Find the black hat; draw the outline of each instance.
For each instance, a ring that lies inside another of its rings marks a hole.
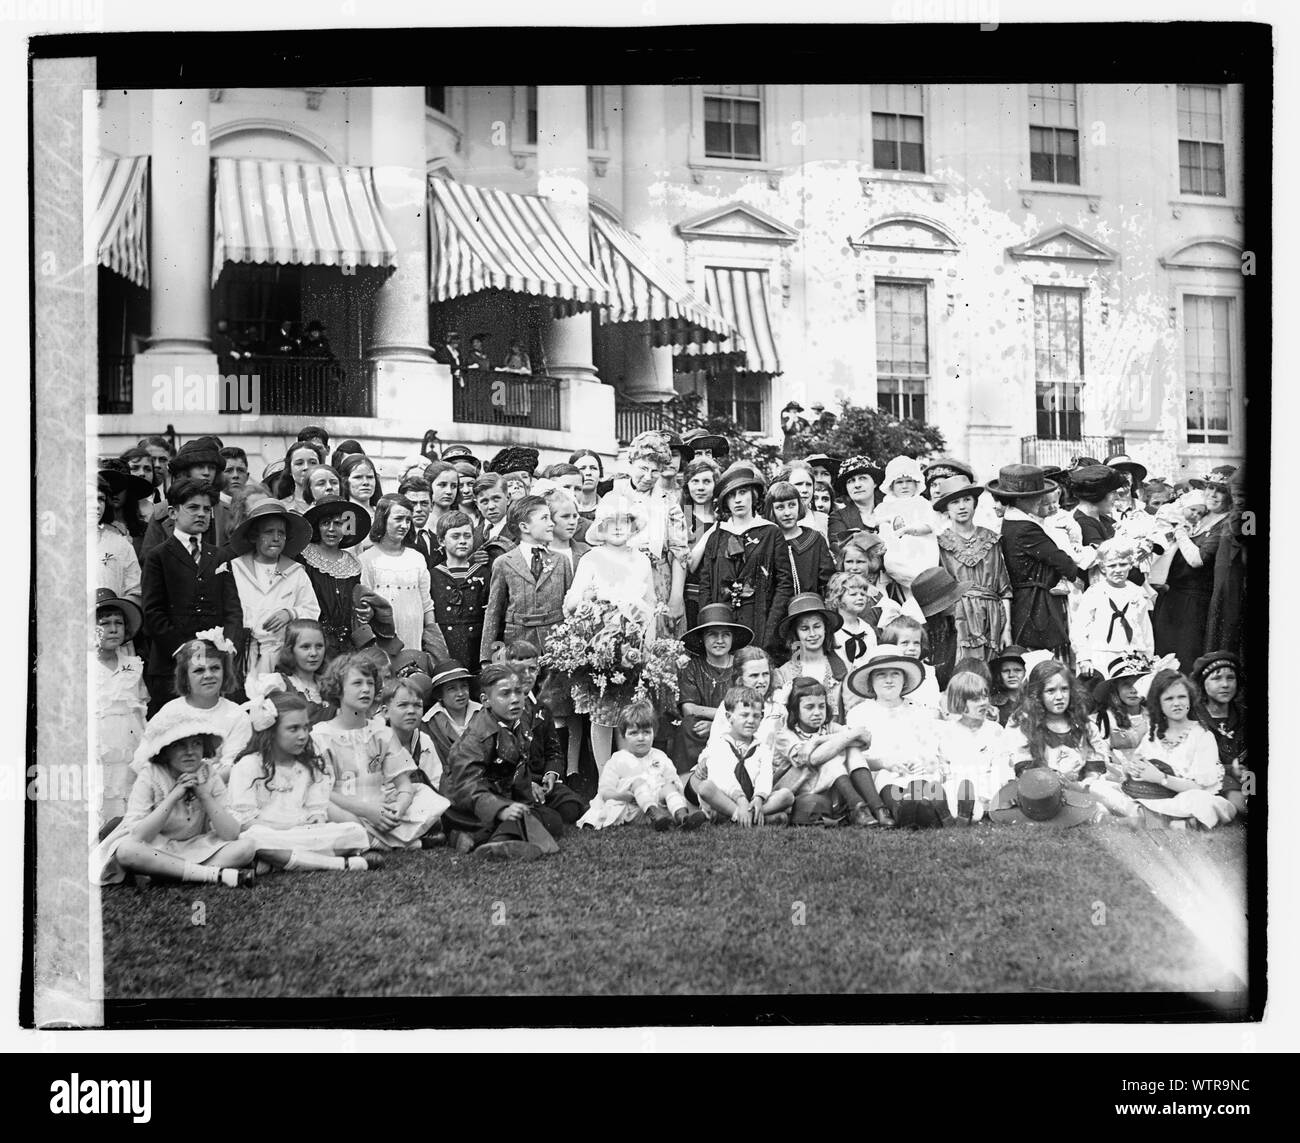
[[[766,491],[767,484],[765,478],[753,464],[747,461],[736,461],[726,469],[716,481],[714,499],[717,504],[724,504],[727,496],[738,489],[749,486],[756,486],[761,494]]]
[[[855,476],[865,474],[870,476],[878,487],[884,479],[884,468],[876,464],[870,457],[863,455],[856,455],[842,461],[833,481],[836,491],[843,495],[847,495],[846,487],[848,480]]]
[[[804,592],[794,596],[789,605],[786,615],[778,626],[778,638],[784,643],[788,643],[792,637],[793,628],[799,619],[809,615],[821,615],[826,625],[827,648],[831,635],[843,626],[843,618],[837,611],[829,608],[818,593]]]
[[[796,401],[792,400],[787,402],[781,411],[786,412],[791,411],[800,412],[804,412],[804,407]]]
[[[1034,498],[1056,490],[1058,486],[1055,482],[1046,478],[1045,470],[1040,467],[1022,464],[1014,464],[1001,467],[998,479],[987,482],[986,488],[989,492],[1000,499],[1009,500],[1024,498]]]
[[[663,433],[670,451],[679,453],[682,457],[681,464],[683,468],[693,459],[696,450],[690,445],[685,443],[680,435],[674,432],[665,430]]]
[[[217,475],[223,472],[226,465],[225,458],[221,456],[219,451],[222,446],[211,437],[201,437],[183,444],[175,457],[168,462],[169,472],[174,478],[180,476],[182,472],[195,465],[208,464],[215,466]]]
[[[97,474],[98,480],[106,484],[111,494],[115,496],[126,490],[130,499],[141,500],[151,497],[155,490],[150,482],[142,478],[115,469],[101,468]]]
[[[285,521],[286,539],[282,554],[289,559],[299,555],[312,539],[312,528],[304,517],[289,509],[277,499],[265,498],[256,502],[249,511],[247,517],[228,538],[227,546],[236,556],[251,553],[256,545],[256,534],[261,520],[272,516],[282,517]]]
[[[697,624],[685,633],[682,640],[689,651],[700,655],[704,654],[703,635],[706,630],[713,628],[725,628],[731,631],[733,638],[731,649],[733,652],[753,642],[753,631],[747,626],[734,622],[732,609],[726,603],[712,603],[699,608]]]
[[[1046,767],[1034,767],[1024,771],[1020,778],[1004,786],[997,794],[989,809],[989,817],[998,824],[1049,824],[1056,827],[1067,828],[1102,820],[1108,812],[1087,793],[1064,790],[1060,776]]]
[[[1216,650],[1207,653],[1196,659],[1191,669],[1190,676],[1198,685],[1202,685],[1208,675],[1222,668],[1231,668],[1240,675],[1241,666],[1239,657],[1233,652],[1222,650]]]
[[[996,671],[1004,661],[1019,661],[1023,667],[1025,660],[1025,656],[1028,652],[1026,648],[1014,644],[1008,646],[996,654],[990,657],[988,664],[990,671]]]
[[[819,468],[826,469],[830,474],[833,483],[836,478],[841,464],[839,459],[824,453],[815,453],[804,458],[804,462],[814,469]]]
[[[99,588],[96,590],[95,607],[96,617],[102,611],[112,609],[119,610],[123,614],[126,630],[124,641],[131,641],[140,630],[143,621],[142,610],[133,601],[118,596],[109,588]]]
[[[1117,470],[1098,464],[1079,467],[1068,472],[1068,479],[1071,491],[1076,498],[1088,502],[1099,502],[1109,494],[1125,486],[1125,479],[1123,474]]]
[[[975,480],[973,468],[963,461],[943,455],[922,465],[922,474],[927,488],[934,479],[963,475],[971,482]]]
[[[529,447],[512,445],[501,449],[485,467],[487,472],[502,474],[517,471],[525,471],[531,474],[535,471],[539,458],[539,450]]]
[[[325,519],[350,514],[353,518],[352,527],[340,543],[341,548],[352,547],[364,540],[368,534],[372,523],[370,514],[361,506],[350,500],[334,494],[328,494],[316,498],[302,517],[311,527],[313,540],[319,543],[320,525]]]
[[[943,612],[968,593],[975,585],[970,582],[959,584],[944,567],[931,567],[923,570],[916,575],[911,586],[912,595],[924,616],[928,619]]]
[[[708,451],[716,457],[729,455],[730,447],[726,437],[701,427],[689,431],[682,436],[683,443],[691,446],[694,453]]]

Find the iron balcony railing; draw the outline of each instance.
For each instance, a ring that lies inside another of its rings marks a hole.
[[[641,433],[649,431],[673,432],[680,435],[702,424],[697,401],[679,398],[657,403],[643,403],[620,394],[615,397],[616,434],[621,445],[625,445]]]
[[[458,423],[519,426],[540,430],[559,431],[561,426],[559,381],[555,378],[492,370],[469,370],[453,379],[453,420]]]
[[[1041,467],[1056,466],[1066,470],[1072,468],[1080,457],[1092,457],[1103,463],[1107,457],[1125,452],[1125,442],[1123,436],[1082,436],[1075,439],[1055,439],[1035,436],[1021,438],[1022,463],[1037,465]]]

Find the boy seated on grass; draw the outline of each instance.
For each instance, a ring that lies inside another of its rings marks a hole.
[[[525,710],[524,686],[512,667],[495,663],[485,667],[479,678],[484,704],[452,748],[444,770],[441,793],[452,802],[443,819],[450,843],[461,852],[475,851],[492,860],[533,860],[558,849],[554,839],[564,827],[560,815],[543,804],[544,793],[532,779],[530,767],[530,744],[521,721]]]
[[[788,789],[773,791],[771,746],[754,741],[763,714],[765,701],[757,691],[746,687],[732,687],[724,694],[723,705],[729,723],[727,732],[710,740],[703,750],[690,778],[690,788],[710,817],[747,827],[766,824],[785,825],[795,797]]]

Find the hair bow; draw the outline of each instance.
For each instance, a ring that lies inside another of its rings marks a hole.
[[[212,643],[221,653],[234,654],[236,649],[233,643],[226,637],[221,627],[215,627],[195,634],[192,641],[206,641]]]
[[[267,673],[252,676],[246,681],[245,690],[248,697],[252,702],[280,691],[285,691],[286,687],[282,678],[278,673]]]
[[[267,730],[274,725],[278,717],[278,711],[273,701],[268,697],[264,697],[251,704],[250,715],[253,729],[258,732]]]

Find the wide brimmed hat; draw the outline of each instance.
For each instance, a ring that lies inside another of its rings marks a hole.
[[[351,515],[352,525],[340,543],[340,548],[348,548],[360,543],[368,536],[372,522],[371,515],[361,506],[336,494],[327,494],[314,500],[302,517],[310,527],[313,541],[319,543],[320,525],[324,520],[337,516]]]
[[[165,705],[147,724],[135,752],[131,768],[138,773],[145,771],[147,767],[167,746],[191,737],[202,736],[209,740],[205,744],[205,756],[215,756],[223,738],[215,729],[208,712],[200,712],[186,702]]]
[[[989,817],[998,824],[1037,824],[1068,828],[1100,820],[1108,811],[1085,793],[1065,790],[1060,777],[1053,771],[1044,767],[1026,769],[1020,778],[1003,786],[990,805]]]
[[[1071,491],[1076,498],[1088,502],[1096,502],[1102,500],[1107,495],[1124,487],[1125,483],[1124,476],[1118,470],[1102,465],[1088,465],[1071,470],[1067,475]]]
[[[729,455],[730,445],[726,437],[703,428],[698,428],[689,431],[682,436],[683,443],[690,446],[694,453],[705,451],[724,456]]]
[[[923,486],[924,480],[919,463],[913,458],[900,455],[891,459],[886,466],[882,483],[887,493],[895,481],[899,479],[909,479],[913,481],[919,486]]]
[[[97,617],[102,610],[114,609],[120,611],[123,615],[126,628],[125,641],[131,641],[139,631],[142,625],[143,618],[141,609],[132,601],[118,596],[110,588],[97,588],[95,599],[95,613]]]
[[[605,524],[611,519],[620,515],[627,515],[631,521],[631,533],[635,534],[646,528],[649,522],[648,509],[644,500],[639,496],[633,496],[622,490],[612,490],[601,497],[596,506],[594,520],[587,532],[588,542],[594,537],[598,541],[603,543],[605,538]]]
[[[1053,481],[1046,478],[1045,470],[1036,466],[1021,464],[1014,464],[1001,467],[997,479],[988,482],[986,488],[994,496],[1004,500],[1037,497],[1056,490],[1059,486]]]
[[[916,575],[911,586],[913,598],[926,618],[939,614],[954,604],[974,587],[973,583],[960,583],[943,567],[931,567],[923,570]]]
[[[703,635],[706,630],[717,628],[729,629],[732,634],[731,652],[753,643],[753,631],[747,626],[734,622],[733,612],[726,603],[712,603],[699,608],[697,625],[686,632],[681,639],[688,650],[698,655],[704,655]]]
[[[842,461],[833,481],[834,489],[842,495],[847,495],[846,487],[848,480],[855,476],[866,474],[870,476],[876,485],[880,486],[884,479],[885,470],[866,455],[856,455]]]
[[[945,482],[945,490],[932,500],[933,509],[938,512],[944,512],[951,502],[964,496],[972,496],[976,499],[987,490],[983,485],[975,484],[964,474],[960,474],[955,478],[942,478]],[[946,487],[950,482],[953,487]]]
[[[147,480],[129,473],[112,469],[100,468],[97,473],[97,478],[107,484],[111,495],[115,496],[125,491],[130,499],[141,500],[151,497],[155,491],[154,486]]]
[[[833,483],[834,483],[840,470],[841,463],[839,459],[824,453],[814,453],[803,459],[812,469],[821,468],[829,472]]]
[[[215,466],[218,475],[224,471],[226,465],[225,458],[220,455],[220,445],[210,438],[200,437],[183,444],[175,457],[168,461],[169,472],[174,477],[179,476],[182,471],[197,464],[211,464]]]
[[[452,682],[461,680],[472,681],[473,677],[470,671],[457,661],[448,659],[435,662],[430,677],[431,684],[435,691],[440,687]]]
[[[1125,454],[1110,455],[1104,462],[1105,466],[1129,473],[1131,487],[1136,488],[1146,480],[1148,473],[1148,469]]]
[[[680,435],[674,432],[664,431],[670,451],[680,454],[682,469],[694,458],[695,452],[694,448],[685,442]]]
[[[518,471],[524,471],[531,474],[535,472],[539,459],[539,450],[529,447],[512,445],[499,450],[486,466],[486,471],[501,474]]]
[[[228,548],[236,555],[243,555],[253,551],[256,544],[255,536],[261,521],[271,517],[281,517],[285,520],[287,536],[282,554],[290,558],[298,556],[312,539],[312,527],[302,515],[292,511],[273,498],[264,498],[253,505],[244,521],[228,538]]]
[[[926,462],[920,467],[927,487],[933,480],[957,476],[965,476],[969,482],[973,483],[975,479],[973,468],[965,462],[951,457],[943,456]]]
[[[893,644],[880,644],[868,653],[867,658],[850,671],[844,681],[849,690],[860,697],[869,697],[866,690],[870,675],[874,671],[888,668],[902,670],[906,676],[902,694],[906,695],[919,688],[925,675],[920,660],[901,654]]]
[[[794,400],[789,400],[781,411],[786,412],[792,411],[799,412],[803,412],[804,408],[801,404]]]
[[[1153,674],[1155,665],[1150,657],[1142,651],[1130,650],[1109,658],[1101,664],[1101,678],[1092,689],[1093,698],[1098,703],[1106,703],[1115,684],[1124,679],[1134,679]]]
[[[778,626],[778,637],[782,643],[787,643],[794,638],[793,631],[799,619],[809,615],[821,615],[826,625],[826,635],[828,642],[824,645],[829,647],[829,637],[843,626],[843,618],[838,612],[829,608],[819,594],[811,592],[796,594],[790,603],[785,617]]]
[[[1222,488],[1227,489],[1229,485],[1229,480],[1236,470],[1234,466],[1226,465],[1214,468],[1202,478],[1190,478],[1187,483],[1194,489],[1201,490]]]
[[[1027,650],[1019,645],[1010,645],[988,659],[988,665],[991,672],[996,671],[1004,661],[1018,661],[1024,666]]]
[[[1216,650],[1207,653],[1196,659],[1190,672],[1190,676],[1199,686],[1203,686],[1204,681],[1209,675],[1222,668],[1232,668],[1240,677],[1241,671],[1241,665],[1239,657],[1235,653],[1225,650]]]
[[[736,461],[727,468],[717,480],[715,486],[714,497],[716,504],[725,504],[726,497],[738,489],[750,486],[757,486],[761,493],[766,492],[767,482],[761,472],[749,461]]]

